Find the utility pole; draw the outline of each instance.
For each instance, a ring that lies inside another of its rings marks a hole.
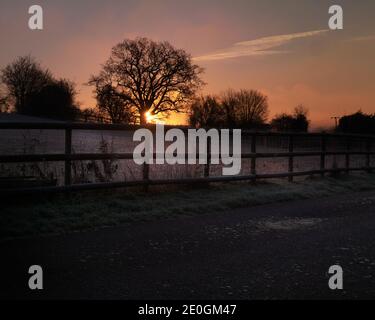
[[[339,121],[341,118],[342,117],[336,116],[330,118],[335,121],[335,130],[339,129],[338,128]]]

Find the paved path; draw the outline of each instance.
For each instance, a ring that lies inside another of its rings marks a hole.
[[[317,200],[307,200],[281,203],[236,210],[230,212],[197,216],[164,221],[146,222],[82,233],[28,240],[18,240],[0,244],[2,276],[1,297],[51,298],[146,299],[260,299],[347,298],[375,298],[375,191],[338,196]],[[27,290],[28,266],[39,263],[44,269],[44,290],[38,292]],[[344,291],[332,291],[328,289],[328,268],[337,263],[344,269]]]

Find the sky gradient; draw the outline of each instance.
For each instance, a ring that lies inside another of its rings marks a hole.
[[[375,62],[375,0],[344,1],[308,0],[264,0],[260,1],[240,0],[225,1],[203,0],[175,1],[163,0],[120,0],[60,1],[56,0],[38,1],[2,0],[0,14],[0,67],[4,66],[20,55],[30,54],[35,57],[57,77],[66,77],[76,82],[79,92],[78,98],[83,108],[95,106],[91,88],[85,85],[91,75],[96,73],[109,56],[111,48],[123,39],[144,36],[156,40],[167,40],[175,46],[184,49],[195,57],[195,62],[206,69],[202,79],[207,83],[202,92],[216,94],[228,88],[239,89],[258,89],[269,96],[270,117],[281,112],[289,112],[300,102],[309,108],[313,127],[333,125],[332,116],[341,116],[361,109],[366,112],[375,112]],[[44,12],[44,31],[32,31],[28,29],[28,7],[34,4],[42,5]],[[328,7],[333,4],[340,4],[344,10],[344,30],[336,31],[328,30]],[[182,123],[184,117],[173,117],[170,121]]]

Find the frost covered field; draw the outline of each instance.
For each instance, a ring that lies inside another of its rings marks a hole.
[[[8,130],[2,129],[0,133],[0,150],[2,154],[45,154],[50,153],[55,154],[64,153],[64,130]],[[72,166],[72,182],[77,183],[142,180],[142,166],[137,165],[131,160],[100,160],[98,161],[73,161]],[[117,153],[132,152],[137,143],[132,141],[133,131],[101,131],[73,130],[72,141],[72,153]],[[46,179],[57,179],[59,185],[63,183],[62,178],[64,174],[64,164],[60,162],[45,162],[41,163],[0,164],[0,176],[31,176]],[[204,169],[202,165],[151,165],[150,170],[150,179],[190,178],[203,176]],[[288,137],[274,136],[259,136],[257,140],[257,152],[288,152]],[[269,158],[267,159],[257,159],[256,168],[257,173],[277,173],[288,172],[288,158]],[[294,151],[320,151],[320,138],[316,136],[302,137],[294,137]],[[296,157],[294,161],[294,171],[302,171],[320,169],[320,156]],[[346,151],[346,145],[343,139],[329,137],[327,141],[327,151]],[[326,168],[345,167],[345,156],[326,156]],[[242,153],[251,153],[251,135],[242,134]],[[366,151],[366,144],[359,139],[351,139],[351,151]],[[350,167],[360,167],[365,166],[365,156],[351,156]],[[241,174],[245,175],[250,173],[250,159],[242,159]],[[210,175],[215,176],[221,175],[221,165],[211,166]],[[371,165],[375,164],[374,156],[371,160]]]

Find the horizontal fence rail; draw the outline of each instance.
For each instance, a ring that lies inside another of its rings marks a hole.
[[[0,163],[36,162],[49,161],[49,162],[68,161],[102,160],[129,160],[133,159],[133,153],[82,153],[80,154],[46,154],[4,155],[0,155]],[[324,155],[328,156],[339,155],[375,155],[375,152],[362,152],[358,151],[348,152],[342,152],[339,151],[335,152],[286,152],[254,153],[243,153],[241,156],[242,159],[265,158],[286,158],[320,156]],[[189,154],[185,154],[184,159],[187,160],[193,158]],[[162,154],[153,153],[153,159],[156,159],[158,155],[162,157]],[[195,154],[194,157],[198,160],[203,155]],[[214,153],[209,155],[213,157]],[[204,153],[203,156],[207,156]]]
[[[72,146],[72,130],[85,130],[132,131],[139,128],[138,126],[111,124],[87,123],[48,122],[36,123],[23,123],[9,122],[0,124],[0,129],[23,130],[31,129],[42,130],[65,130],[64,153],[52,154],[38,154],[0,155],[0,163],[55,162],[64,162],[64,184],[60,186],[49,186],[26,188],[15,188],[11,190],[2,190],[2,194],[13,193],[58,192],[64,192],[78,190],[89,190],[111,188],[119,188],[135,186],[167,185],[172,184],[185,184],[219,182],[238,181],[254,181],[258,179],[285,178],[292,182],[294,177],[313,175],[324,175],[328,173],[359,171],[372,172],[375,168],[371,166],[371,156],[375,156],[373,149],[375,137],[367,135],[357,135],[314,133],[289,133],[267,132],[254,132],[242,130],[245,135],[251,137],[250,152],[240,154],[242,159],[251,159],[250,174],[235,176],[210,176],[210,158],[215,155],[210,152],[209,142],[207,149],[207,162],[204,166],[203,177],[197,178],[165,179],[150,179],[150,166],[146,164],[143,167],[141,180],[114,182],[72,184],[72,162],[90,160],[128,160],[133,159],[133,153],[73,153]],[[286,158],[288,162],[288,172],[259,174],[256,169],[257,160],[263,158]],[[288,138],[287,147],[288,152],[257,152],[257,142],[259,138],[274,136]],[[320,157],[320,168],[316,170],[295,171],[294,161],[295,157]],[[320,141],[320,151],[295,151],[297,137],[317,137]],[[327,138],[336,138],[345,140],[346,151],[333,151],[327,150]],[[326,163],[326,156],[345,156],[345,167],[328,169]],[[366,145],[366,151],[351,151],[349,139],[358,139]],[[357,167],[350,167],[351,156],[365,156],[365,166]],[[184,131],[189,128],[182,126],[176,126]],[[149,129],[153,130],[155,126],[150,125]],[[158,154],[154,153],[152,157],[156,158]],[[198,160],[200,155],[194,154]],[[165,126],[167,131],[170,126]],[[187,153],[185,159],[189,158]]]

